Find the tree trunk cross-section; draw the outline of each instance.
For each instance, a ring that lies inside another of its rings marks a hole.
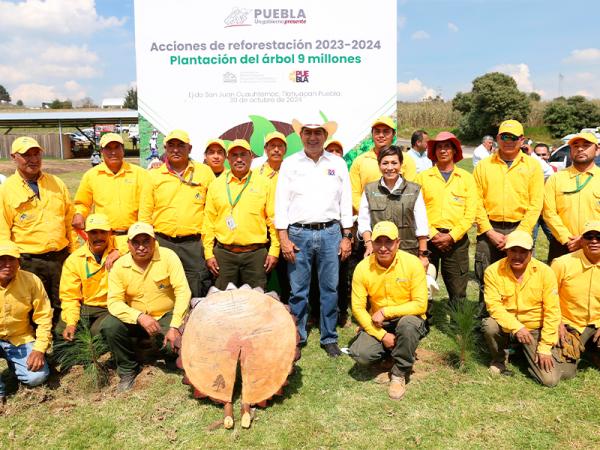
[[[242,402],[253,404],[262,402],[270,398],[280,390],[286,381],[294,362],[296,342],[296,327],[292,316],[280,302],[259,291],[248,289],[237,289],[212,293],[196,305],[188,319],[182,339],[181,359],[186,376],[194,387],[201,393],[215,400],[226,402],[232,401],[238,361],[240,365],[242,382]]]

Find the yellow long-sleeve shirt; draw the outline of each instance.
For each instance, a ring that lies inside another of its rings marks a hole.
[[[0,239],[11,240],[17,244],[21,253],[39,254],[48,252],[61,250],[68,246],[73,250],[77,247],[77,238],[71,226],[74,210],[68,190],[63,181],[57,177],[43,172],[38,179],[39,199],[17,171],[5,181],[0,190]]]
[[[182,176],[183,182],[174,174],[170,172],[165,164],[156,169],[150,170],[150,187],[142,191],[139,215],[139,220],[153,225],[156,232],[162,233],[172,237],[181,236],[187,236],[201,233],[207,189],[211,182],[215,179],[215,175],[207,165],[190,161]]]
[[[586,257],[582,249],[572,253],[564,255],[553,260],[552,267],[556,275],[562,315],[562,321],[581,332],[590,324],[600,328],[600,284],[598,280],[600,273],[600,263],[593,264]]]
[[[51,333],[53,310],[42,283],[37,276],[29,272],[19,269],[15,277],[6,288],[0,286],[0,340],[8,341],[15,346],[19,346],[34,341],[33,350],[45,352],[51,341]],[[34,332],[32,321],[38,326]]]
[[[522,281],[518,282],[508,264],[507,259],[503,258],[487,268],[484,275],[484,297],[487,309],[491,317],[496,320],[502,329],[508,333],[515,333],[524,327],[530,330],[541,329],[541,334],[537,349],[540,354],[551,355],[551,348],[558,342],[558,329],[561,315],[556,280],[552,269],[543,263],[532,257],[523,275]]]
[[[376,327],[372,322],[371,318],[373,314],[383,308],[385,317],[389,320],[408,315],[416,315],[425,319],[425,313],[427,308],[428,294],[425,271],[418,257],[398,249],[395,259],[389,267],[385,268],[378,264],[374,253],[362,260],[357,266],[354,273],[352,283],[352,313],[361,327],[370,335],[380,340],[385,336],[386,332],[383,328]]]
[[[520,151],[510,167],[501,159],[497,153],[481,161],[475,168],[474,177],[479,195],[479,204],[477,214],[478,235],[493,229],[489,221],[510,222],[521,222],[517,228],[531,234],[543,207],[544,187],[543,173],[539,162]]]
[[[600,220],[600,168],[595,166],[582,174],[572,166],[549,177],[545,185],[543,217],[555,238],[562,244],[566,244],[570,238],[581,235],[585,223],[594,220]],[[577,192],[577,176],[580,178],[579,183],[584,183],[590,175],[591,178],[584,188]]]
[[[113,230],[126,230],[137,221],[142,189],[149,186],[149,176],[148,171],[136,165],[123,162],[121,169],[115,174],[103,163],[87,171],[82,178],[74,198],[75,212],[81,214],[86,218],[92,212],[104,214],[108,217]]]
[[[151,262],[144,271],[136,265],[130,252],[117,260],[108,276],[108,290],[107,303],[109,312],[124,323],[135,324],[140,314],[147,314],[158,320],[166,313],[173,311],[173,316],[170,327],[179,327],[182,323],[191,297],[191,293],[181,261],[175,253],[171,250],[157,245]]]
[[[223,244],[249,245],[267,243],[267,228],[270,234],[271,244],[269,250],[269,255],[279,257],[280,247],[274,223],[274,200],[275,194],[271,180],[255,173],[249,173],[241,181],[229,171],[212,183],[209,188],[204,213],[204,222],[202,232],[202,237],[206,259],[213,257],[214,239]],[[227,192],[227,186],[229,186],[232,203],[242,191],[237,204],[232,209]],[[231,216],[235,225],[233,229],[228,225],[227,220]],[[247,180],[247,186],[243,188]]]
[[[475,220],[478,202],[476,185],[473,176],[463,169],[455,167],[449,179],[445,181],[438,168],[435,166],[418,174],[414,182],[421,184],[430,230],[430,237],[438,233],[437,228],[451,229],[450,236],[456,241],[460,240],[472,226]]]
[[[82,304],[92,306],[107,307],[108,275],[104,266],[107,256],[115,247],[115,240],[111,237],[109,244],[102,257],[99,264],[87,244],[74,251],[65,261],[62,270],[60,284],[61,318],[68,325],[76,326],[80,318],[80,309]]]
[[[264,177],[270,180],[276,187],[279,171],[274,170],[267,161],[262,165],[254,169],[253,172],[257,175]]]
[[[374,150],[371,150],[358,156],[353,162],[349,172],[352,194],[352,203],[355,213],[359,210],[362,195],[367,184],[371,182],[381,179],[381,174],[377,160],[377,156]],[[408,181],[414,181],[417,175],[416,166],[414,159],[407,155],[403,155],[404,157],[400,172],[401,176]]]

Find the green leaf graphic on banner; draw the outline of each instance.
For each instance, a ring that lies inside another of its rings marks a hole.
[[[324,122],[328,122],[329,121],[327,117],[324,112],[320,111],[319,112],[319,113]]]
[[[303,145],[301,140],[297,133],[293,132],[287,136],[286,135],[287,145],[286,157],[291,155],[299,151],[303,148]]]
[[[264,139],[267,134],[276,130],[274,125],[267,119],[261,116],[251,115],[249,117],[253,124],[253,133],[250,139],[250,145],[254,153],[259,156],[263,155],[264,147]]]

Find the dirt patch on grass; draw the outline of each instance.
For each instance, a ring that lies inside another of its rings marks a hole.
[[[83,159],[55,160],[43,160],[43,171],[48,173],[57,175],[70,172],[83,171],[90,169],[92,167],[89,158]],[[0,161],[0,173],[4,174],[7,176],[13,174],[16,167],[13,161],[9,160],[10,161]],[[130,163],[139,164],[139,158],[125,158],[126,161]]]
[[[443,368],[451,367],[448,363],[447,359],[444,354],[421,348],[418,348],[416,352],[417,360],[413,367],[413,372],[410,377],[412,381],[420,380]]]

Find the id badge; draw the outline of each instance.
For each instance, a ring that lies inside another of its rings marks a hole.
[[[226,224],[230,230],[234,230],[236,228],[236,224],[232,215],[229,215],[226,219]]]

